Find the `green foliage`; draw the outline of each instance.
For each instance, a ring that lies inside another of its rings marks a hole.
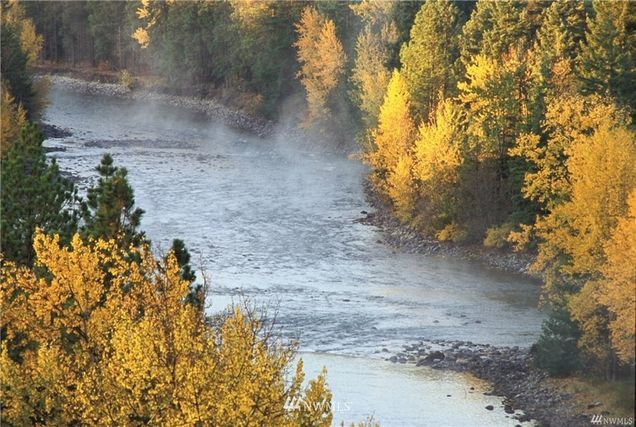
[[[582,94],[589,94],[594,93],[611,95],[624,105],[632,107],[633,115],[636,110],[636,67],[634,56],[634,44],[636,40],[635,28],[636,24],[636,4],[628,1],[607,2],[603,1],[593,1],[594,16],[588,19],[588,30],[585,35],[585,43],[581,46],[580,63],[577,75],[580,81]]]
[[[126,13],[126,2],[108,1],[88,2],[88,14],[87,18],[89,30],[93,40],[94,52],[94,60],[99,62],[104,61],[113,64],[117,64],[120,68],[124,59],[122,58],[124,46],[129,38],[129,34],[126,33],[125,21]]]
[[[449,98],[456,94],[457,68],[457,61],[459,57],[459,37],[462,24],[458,10],[452,2],[430,0],[425,3],[417,14],[410,33],[410,41],[402,46],[400,57],[402,66],[401,71],[412,98],[412,105],[416,118],[427,120],[431,112],[435,111],[436,105],[442,99]]]
[[[138,230],[144,210],[134,207],[134,191],[128,182],[126,169],[113,166],[113,158],[107,153],[102,159],[100,164],[96,169],[100,176],[96,186],[88,189],[86,201],[82,203],[81,212],[83,221],[82,232],[84,236],[107,239],[118,239],[123,248],[131,246],[138,247],[146,242],[145,233]]]
[[[190,284],[190,288],[187,296],[186,297],[186,302],[192,304],[201,310],[204,310],[205,290],[203,285],[194,283],[196,279],[196,275],[190,264],[190,254],[182,240],[178,239],[174,239],[170,251],[170,253],[174,256],[179,268],[179,276]]]
[[[550,375],[557,376],[566,376],[575,372],[581,367],[581,362],[577,345],[578,340],[580,336],[580,332],[576,324],[570,317],[568,311],[564,308],[558,307],[552,310],[548,318],[543,322],[541,335],[534,347],[535,353],[535,362],[538,367],[547,371]]]
[[[21,48],[19,35],[14,25],[2,23],[2,36],[0,39],[0,46],[1,57],[0,66],[0,72],[3,82],[8,88],[18,105],[22,105],[25,109],[28,117],[32,117],[34,110],[34,95],[32,84],[31,76],[27,69],[28,56]]]
[[[1,165],[0,244],[4,258],[25,265],[31,265],[35,255],[33,248],[28,242],[32,241],[36,227],[42,228],[43,232],[60,234],[62,240],[68,242],[76,229],[78,216],[75,206],[77,198],[73,184],[62,176],[54,159],[48,164],[42,147],[43,135],[35,124],[27,124],[22,130],[18,139],[12,143]]]

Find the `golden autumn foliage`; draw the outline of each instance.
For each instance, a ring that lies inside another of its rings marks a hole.
[[[566,201],[554,207],[547,216],[537,218],[536,231],[541,241],[535,268],[546,272],[546,288],[548,298],[557,301],[564,299],[571,316],[577,323],[581,331],[579,347],[598,360],[606,360],[611,357],[611,348],[608,339],[608,318],[603,309],[609,289],[613,289],[611,295],[629,291],[630,286],[625,280],[617,279],[623,274],[629,275],[629,266],[634,264],[634,259],[629,260],[629,251],[624,254],[627,263],[619,267],[615,264],[617,255],[611,252],[621,243],[608,243],[619,220],[623,223],[628,212],[627,197],[636,187],[636,140],[634,132],[625,127],[616,127],[611,115],[601,122],[591,135],[579,135],[572,143],[568,150],[567,166],[567,181],[571,187]],[[613,322],[612,329],[616,331],[630,330],[632,325],[626,325],[624,316]],[[626,308],[631,311],[633,320],[634,306]],[[564,286],[575,289],[564,292]],[[615,260],[607,267],[606,260]]]
[[[18,137],[21,129],[26,123],[26,112],[22,106],[23,105],[16,105],[14,99],[6,85],[2,81],[2,86],[1,103],[0,108],[2,113],[0,119],[0,157],[3,157],[8,151],[11,142]]]
[[[636,308],[636,190],[631,191],[628,201],[628,212],[626,216],[619,219],[617,225],[612,232],[610,240],[605,244],[604,249],[606,260],[601,269],[603,276],[599,285],[599,302],[607,307],[611,315],[609,326],[612,344],[621,360],[627,363],[633,361],[635,357],[636,333],[636,322],[635,318]]]
[[[8,0],[2,9],[2,25],[12,25],[17,28],[19,36],[21,49],[27,55],[27,65],[32,66],[37,59],[42,49],[44,41],[42,36],[37,34],[35,26],[32,20],[26,16],[23,6],[16,0]]]
[[[298,38],[294,45],[297,49],[298,60],[301,66],[298,76],[305,89],[308,108],[308,114],[304,125],[310,125],[327,119],[330,113],[329,100],[330,96],[338,85],[344,73],[346,58],[342,45],[338,39],[334,22],[325,18],[312,6],[308,6],[303,10],[300,21],[296,26]]]
[[[549,102],[542,125],[543,132],[548,138],[547,143],[542,143],[540,134],[526,133],[520,135],[516,146],[509,151],[513,155],[521,156],[534,165],[534,169],[526,173],[522,190],[525,197],[534,200],[549,209],[564,201],[571,191],[567,165],[568,155],[573,144],[598,130],[602,126],[626,126],[629,122],[629,115],[626,110],[618,108],[612,100],[595,95],[585,96],[567,94],[556,97]]]
[[[378,0],[364,0],[350,5],[350,9],[358,16],[365,25],[357,37],[355,48],[356,55],[350,78],[355,87],[352,94],[357,100],[366,128],[374,128],[377,124],[377,119],[387,86],[391,77],[391,72],[387,66],[391,52],[390,47],[397,42],[398,35],[395,23],[392,18],[395,3]]]
[[[399,72],[394,71],[381,107],[378,119],[378,127],[373,131],[372,135],[375,147],[373,151],[367,155],[366,160],[375,169],[374,185],[387,195],[392,184],[389,181],[392,174],[401,158],[409,155],[415,135],[415,126],[409,114],[410,103],[409,95],[404,82]]]
[[[66,425],[269,425],[274,426],[331,425],[330,393],[326,386],[324,372],[305,386],[301,363],[297,364],[295,374],[287,371],[295,356],[294,348],[270,337],[253,312],[235,308],[214,327],[208,323],[199,308],[185,302],[190,282],[181,279],[179,265],[172,254],[159,263],[147,248],[122,251],[114,241],[95,240],[85,244],[77,234],[69,247],[60,246],[59,237],[50,237],[38,232],[33,240],[38,262],[32,270],[5,262],[1,270],[0,295],[2,307],[1,325],[3,332],[0,375],[3,423],[10,425],[41,424]],[[141,261],[131,261],[130,251],[136,251]],[[290,407],[288,402],[302,402]]]
[[[459,181],[459,169],[463,161],[461,150],[464,138],[464,117],[458,105],[449,100],[441,101],[428,123],[422,124],[419,129],[419,135],[415,142],[413,151],[415,160],[414,174],[419,183],[419,196],[424,202],[421,207],[422,215],[426,218],[424,227],[433,231],[447,225],[456,205],[453,201],[458,190],[457,185]]]

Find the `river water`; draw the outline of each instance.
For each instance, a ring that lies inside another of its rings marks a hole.
[[[390,363],[382,358],[406,345],[420,340],[449,339],[504,345],[529,346],[538,336],[542,315],[537,311],[538,285],[522,277],[495,271],[479,264],[461,260],[405,254],[384,245],[379,230],[355,221],[368,209],[361,186],[367,169],[358,162],[324,148],[324,143],[290,141],[281,136],[263,140],[236,132],[196,114],[163,105],[78,94],[53,85],[44,121],[70,130],[73,136],[45,141],[62,168],[80,178],[80,189],[96,179],[95,167],[104,153],[111,153],[117,165],[127,167],[138,205],[146,211],[141,225],[157,248],[168,249],[172,238],[182,238],[193,255],[194,266],[203,268],[210,283],[210,313],[245,298],[276,311],[278,325],[286,336],[299,338],[308,377],[314,375],[325,365],[334,397],[335,423],[358,421],[371,414],[384,426],[513,426],[518,423],[504,413],[500,398],[483,395],[487,385],[466,375]],[[495,406],[494,412],[483,409],[488,403]]]

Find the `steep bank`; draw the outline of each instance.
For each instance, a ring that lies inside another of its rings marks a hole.
[[[384,242],[389,245],[405,252],[427,255],[437,255],[479,261],[491,267],[505,271],[532,276],[529,269],[534,260],[534,256],[527,253],[518,253],[488,248],[478,244],[464,245],[438,241],[424,236],[416,230],[401,222],[394,215],[391,206],[374,191],[368,179],[364,185],[364,189],[368,203],[374,208],[374,212],[366,213],[366,217],[361,219],[361,223],[379,227],[383,232]]]

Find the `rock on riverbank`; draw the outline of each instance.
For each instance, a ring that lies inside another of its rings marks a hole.
[[[84,80],[72,77],[60,75],[47,75],[46,77],[54,84],[67,90],[87,94],[145,101],[157,102],[182,108],[201,113],[232,128],[252,133],[264,138],[274,133],[274,123],[259,117],[255,117],[244,112],[234,110],[223,105],[212,99],[199,98],[187,96],[173,95],[148,89],[131,90],[119,84]]]
[[[533,354],[527,349],[516,347],[497,347],[489,345],[474,344],[470,342],[436,340],[432,341],[421,341],[412,345],[405,345],[403,351],[386,359],[395,363],[410,363],[419,366],[428,366],[434,369],[448,369],[461,372],[468,372],[490,383],[492,387],[490,394],[505,397],[504,410],[520,421],[536,420],[541,425],[557,427],[581,427],[590,425],[590,418],[585,414],[576,413],[572,395],[562,393],[547,382],[547,375],[533,366]]]
[[[531,254],[508,252],[486,248],[481,245],[464,245],[442,242],[425,237],[412,228],[397,220],[390,207],[373,189],[368,179],[364,184],[367,201],[376,211],[368,213],[358,222],[379,227],[383,231],[384,243],[409,253],[415,253],[427,255],[438,255],[478,261],[495,268],[505,271],[529,275],[529,268],[535,259]]]

